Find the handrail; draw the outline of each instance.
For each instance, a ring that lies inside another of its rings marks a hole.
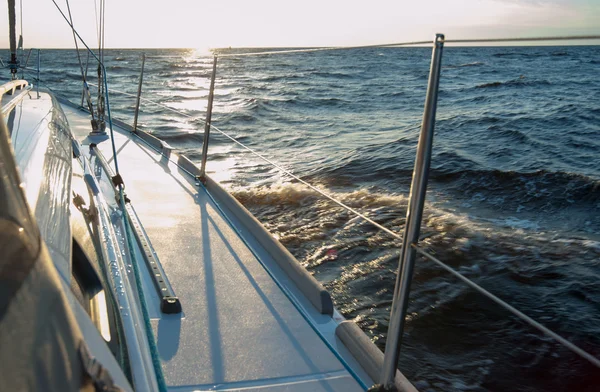
[[[23,99],[25,95],[31,88],[27,81],[23,80],[14,80],[7,83],[0,87],[0,100],[3,98],[4,94],[8,94],[12,95],[18,89],[23,91],[4,105],[2,107],[0,110],[3,116],[7,117],[8,113]]]
[[[24,87],[28,86],[28,82],[26,80],[18,79],[17,80],[13,80],[6,83],[1,86],[0,87],[0,101],[4,95],[4,94],[8,94],[10,95],[14,94],[15,90],[17,89],[21,89]]]

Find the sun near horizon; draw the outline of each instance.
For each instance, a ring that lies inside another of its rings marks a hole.
[[[600,2],[588,0],[458,0],[450,2],[441,0],[405,3],[389,0],[375,0],[367,3],[355,0],[339,1],[306,0],[302,2],[284,2],[273,0],[259,0],[252,2],[236,0],[202,3],[192,0],[181,0],[169,4],[156,0],[106,0],[105,48],[194,48],[205,52],[210,48],[245,47],[300,47],[365,45],[430,39],[438,32],[446,34],[447,38],[477,38],[572,35],[600,35]],[[72,31],[51,0],[23,0],[23,22],[21,27],[19,5],[17,1],[17,36],[22,28],[25,48],[74,48]],[[98,12],[93,1],[70,1],[75,28],[90,47],[98,47],[97,18]],[[8,14],[6,5],[0,15],[0,31],[7,32],[0,37],[0,47],[8,48]],[[55,0],[66,14],[66,0]]]

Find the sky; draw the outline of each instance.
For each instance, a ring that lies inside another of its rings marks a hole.
[[[350,46],[432,39],[435,33],[444,33],[448,39],[498,37],[565,35],[600,35],[600,0],[324,0],[106,0],[105,47],[124,48],[190,48],[205,49],[219,47],[265,47]],[[24,48],[73,48],[74,44],[71,30],[51,0],[16,0],[17,6],[17,31],[20,31],[19,2],[22,1]],[[101,0],[70,0],[75,27],[90,46],[97,47],[96,8]],[[8,48],[8,11],[5,5],[0,11],[0,32],[6,32],[0,39],[0,48]],[[54,0],[66,13],[66,0]]]

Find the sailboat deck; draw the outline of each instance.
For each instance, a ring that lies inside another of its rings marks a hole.
[[[159,152],[146,146],[128,132],[116,130],[115,137],[119,168],[129,197],[146,231],[175,292],[181,301],[182,314],[161,314],[159,300],[147,270],[143,269],[143,286],[165,378],[170,390],[335,391],[357,391],[363,389],[314,329],[318,329],[364,380],[368,378],[335,335],[336,322],[330,316],[319,314],[293,285],[265,251],[255,244],[250,248],[252,238],[243,238],[231,217],[226,216],[212,197],[187,173]],[[112,166],[112,150],[108,139],[100,143],[87,137],[90,129],[89,117],[77,109],[64,106],[72,131],[84,148],[94,141]],[[261,264],[258,258],[278,281],[306,308],[303,316]]]

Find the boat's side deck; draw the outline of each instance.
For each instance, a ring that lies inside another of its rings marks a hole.
[[[146,231],[183,308],[182,314],[167,315],[160,313],[159,300],[146,270],[144,286],[160,357],[167,384],[174,390],[221,390],[238,389],[262,391],[305,391],[362,390],[359,384],[316,332],[314,328],[330,332],[330,344],[338,348],[344,357],[350,357],[334,334],[336,323],[331,318],[307,308],[308,319],[300,313],[258,260],[271,267],[276,279],[285,284],[289,283],[283,273],[255,246],[251,250],[219,207],[202,186],[196,185],[190,176],[160,153],[140,144],[136,137],[123,130],[115,134],[119,168],[126,185],[126,191]],[[84,147],[89,144],[89,117],[76,109],[64,106],[72,131]],[[107,158],[112,156],[110,141],[98,142],[98,147]],[[310,306],[306,300],[301,298],[296,288],[290,287],[291,295],[298,295],[298,302]],[[356,368],[361,378],[368,380],[362,369]]]

